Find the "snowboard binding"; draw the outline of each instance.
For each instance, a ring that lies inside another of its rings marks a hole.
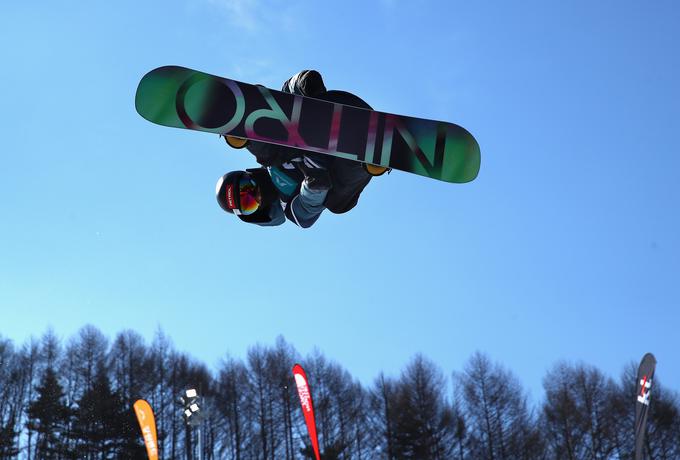
[[[375,177],[380,176],[391,171],[391,168],[375,165],[367,163],[362,163],[362,166],[365,171],[370,175]]]
[[[226,135],[223,136],[227,144],[231,147],[235,149],[240,149],[244,148],[248,145],[249,141],[250,140],[242,138]]]

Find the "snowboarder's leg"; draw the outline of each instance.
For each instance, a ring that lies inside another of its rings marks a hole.
[[[343,213],[348,211],[354,207],[357,203],[361,193],[373,176],[365,170],[361,163],[350,160],[336,158],[331,168],[329,168],[333,185],[326,199],[325,205],[332,213]]]

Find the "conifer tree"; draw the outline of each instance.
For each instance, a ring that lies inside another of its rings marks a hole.
[[[453,410],[446,398],[447,382],[440,369],[433,363],[420,355],[416,355],[403,372],[397,385],[394,416],[396,429],[395,442],[395,455],[397,459],[426,459],[439,460],[448,459],[452,455],[454,427],[454,417]]]
[[[39,386],[36,390],[37,398],[30,403],[28,410],[28,426],[37,433],[36,446],[36,458],[47,460],[56,460],[62,458],[67,452],[64,435],[67,431],[72,412],[70,408],[66,406],[63,400],[64,396],[64,391],[53,368],[49,366],[45,371]]]
[[[110,381],[104,368],[100,367],[93,377],[91,387],[84,392],[82,397],[78,402],[79,407],[76,413],[74,425],[73,435],[77,440],[78,451],[81,458],[93,459],[98,458],[103,459],[116,458],[123,446],[125,435],[124,431],[126,411],[118,394],[112,391]]]
[[[15,422],[11,418],[6,424],[0,427],[0,459],[7,459],[16,458],[19,452],[16,442],[19,432],[15,428]]]

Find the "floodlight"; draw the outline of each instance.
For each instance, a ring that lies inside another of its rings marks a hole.
[[[188,398],[196,398],[197,396],[197,391],[194,389],[190,389],[185,391],[187,392],[185,393]]]

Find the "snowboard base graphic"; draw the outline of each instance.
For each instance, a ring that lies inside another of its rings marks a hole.
[[[469,132],[457,124],[398,115],[346,105],[269,89],[263,86],[244,83],[177,66],[165,66],[151,71],[142,78],[137,89],[135,103],[137,112],[147,120],[160,125],[227,135],[259,142],[266,142],[400,170],[448,182],[461,183],[472,181],[478,174],[481,159],[479,144]]]

